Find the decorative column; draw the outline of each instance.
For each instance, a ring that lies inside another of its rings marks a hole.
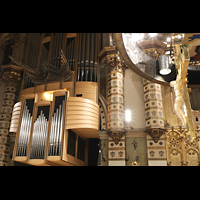
[[[14,140],[15,139],[15,135],[9,135],[10,122],[14,103],[16,102],[18,95],[19,86],[21,82],[21,74],[22,69],[20,67],[10,64],[9,65],[5,65],[1,66],[3,70],[2,81],[6,82],[8,85],[5,90],[3,105],[1,109],[0,118],[0,166],[7,166],[9,155],[10,139]]]
[[[114,56],[107,59],[109,69],[108,78],[108,129],[108,135],[112,138],[116,145],[117,144],[118,144],[121,138],[125,135],[124,120],[124,94],[123,96],[124,90],[123,85],[124,71],[126,67],[125,63],[122,61],[120,59],[117,55],[114,55]]]
[[[101,60],[109,69],[108,74],[108,79],[107,77],[108,83],[107,103],[108,113],[107,124],[108,144],[108,166],[125,166],[125,137],[124,114],[124,90],[123,86],[124,76],[124,72],[127,67],[125,63],[120,59],[119,54],[114,46],[109,46],[111,47],[106,47],[100,52],[99,56]]]
[[[143,78],[144,92],[145,111],[146,121],[147,145],[148,159],[148,165],[152,166],[156,166],[156,165],[160,166],[164,165],[165,166],[167,165],[166,148],[165,129],[164,125],[163,110],[162,96],[161,85],[149,81]]]

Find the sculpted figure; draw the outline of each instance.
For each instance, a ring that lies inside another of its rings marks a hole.
[[[170,82],[170,86],[174,88],[175,95],[175,99],[174,108],[176,114],[180,119],[184,127],[186,124],[188,131],[188,135],[191,140],[191,141],[195,139],[195,136],[194,123],[192,119],[192,115],[190,101],[189,96],[187,90],[187,75],[188,67],[190,60],[189,51],[187,47],[182,47],[184,48],[180,49],[180,45],[176,45],[175,61],[176,67],[178,70],[176,81],[174,81]],[[184,103],[185,107],[186,110],[182,111],[182,103]]]
[[[176,81],[172,81],[170,82],[170,86],[174,88],[175,95],[175,99],[174,108],[176,114],[180,119],[184,127],[186,124],[186,118],[184,113],[182,109],[182,102],[184,102],[183,97],[181,93],[181,87],[180,74],[178,73]]]

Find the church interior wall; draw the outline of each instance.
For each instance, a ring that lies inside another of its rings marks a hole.
[[[98,138],[100,142],[99,153],[100,166],[176,166],[199,165],[200,161],[200,143],[199,139],[192,143],[187,141],[187,127],[182,125],[181,121],[177,116],[174,110],[175,97],[172,88],[168,85],[164,85],[152,82],[135,73],[132,69],[128,68],[118,74],[123,74],[123,77],[114,75],[116,69],[109,70],[109,59],[120,55],[113,45],[110,33],[95,34],[95,38],[93,33],[76,34],[72,33],[63,33],[65,47],[71,50],[72,46],[71,41],[78,50],[73,52],[73,56],[77,56],[77,61],[72,61],[76,67],[72,73],[72,78],[66,81],[55,81],[50,83],[30,85],[24,89],[25,75],[21,73],[22,79],[17,91],[13,91],[14,99],[5,98],[5,93],[9,93],[9,85],[4,81],[0,80],[0,111],[2,111],[2,107],[7,106],[9,101],[22,101],[25,95],[37,95],[39,99],[38,103],[45,103],[45,92],[50,93],[62,91],[68,92],[67,105],[70,108],[65,110],[69,115],[66,119],[71,120],[72,127],[66,121],[65,132],[66,130],[65,145],[68,138],[68,129],[73,129],[79,120],[80,124],[74,130],[77,138],[81,137],[85,139],[87,146],[90,138]],[[12,46],[12,57],[24,63],[29,64],[28,56],[32,56],[37,64],[37,70],[42,62],[37,60],[37,56],[42,52],[41,44],[47,44],[43,50],[53,47],[47,45],[50,41],[50,34],[53,39],[53,33],[45,33],[49,36],[44,37],[44,33],[37,37],[39,51],[32,52],[28,41],[32,36],[27,33],[19,34],[19,44]],[[5,147],[6,151],[0,152],[0,160],[1,165],[15,166],[27,164],[19,162],[13,160],[13,153],[17,147],[15,143],[15,134],[19,136],[19,130],[7,136],[0,134],[0,151]],[[196,134],[199,135],[200,119],[200,110],[192,110]],[[109,116],[113,116],[111,121],[123,122],[124,131],[116,129],[108,130],[109,122]],[[0,120],[1,124],[0,131],[8,131],[8,127],[3,127],[5,123],[11,123],[4,117],[13,115],[4,110],[1,114]],[[109,99],[115,98],[110,104],[112,106],[116,104],[116,100],[115,95],[123,99],[121,103],[123,110],[112,110],[109,108]],[[113,80],[123,81],[122,87],[118,88],[113,84],[112,89],[113,94],[109,94],[111,91],[109,84],[109,73],[111,73]],[[93,69],[90,65],[90,69],[88,72],[88,65],[82,64],[88,62],[86,57],[90,58],[89,54],[93,55],[94,51],[96,52],[94,61],[97,65]],[[119,143],[115,143],[113,138],[108,132],[115,134],[121,133],[121,137]],[[88,81],[90,70],[94,70],[96,75],[95,81]],[[3,65],[4,56],[4,51],[0,50],[0,64]],[[158,140],[152,137],[154,133],[160,135]],[[129,111],[130,119],[126,119],[126,112]],[[94,135],[93,130],[94,120],[96,124]],[[87,38],[91,38],[95,39],[93,43]],[[79,38],[82,43],[77,46]],[[79,97],[82,102],[76,102]],[[91,44],[95,45],[91,51]],[[80,110],[76,110],[78,103]],[[124,88],[119,93],[118,89]],[[78,146],[78,138],[75,144]],[[115,115],[121,117],[116,119]],[[1,155],[5,156],[3,161]],[[75,76],[79,73],[79,78]],[[158,99],[158,94],[162,97]],[[86,123],[83,128],[82,123]],[[86,153],[89,148],[85,148]],[[83,56],[85,60],[81,61]],[[82,113],[83,106],[85,110]],[[88,131],[91,132],[88,137]],[[88,116],[83,113],[87,112]],[[94,118],[93,112],[96,113]],[[97,50],[97,42],[99,46]],[[77,53],[80,49],[81,53]],[[117,88],[117,92],[113,92]],[[86,161],[83,165],[87,165]],[[48,60],[51,60],[49,55]],[[75,164],[79,163],[78,160]]]

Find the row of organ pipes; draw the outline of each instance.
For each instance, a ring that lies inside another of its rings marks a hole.
[[[77,77],[77,81],[91,81],[96,82],[97,80],[97,64],[98,46],[98,40],[97,33],[80,33],[79,36],[79,45],[78,60]]]
[[[32,111],[30,112],[26,101],[24,104],[22,117],[20,129],[18,142],[17,149],[17,156],[26,156],[27,154],[28,143],[29,141],[31,126],[32,118],[32,114],[31,113]],[[33,101],[32,102],[33,104]]]
[[[24,103],[22,116],[21,123],[18,140],[16,156],[28,156],[27,153],[30,137],[31,137],[30,159],[44,159],[48,132],[50,106],[38,106],[37,117],[33,124],[33,132],[31,136],[32,113],[28,107],[26,100]],[[51,123],[49,129],[49,133],[50,135],[48,143],[48,156],[57,156],[61,155],[61,143],[63,132],[63,122],[65,103],[65,96],[59,96],[55,98],[54,112],[51,118]],[[34,98],[32,102],[33,104]]]
[[[55,109],[54,108],[54,113],[52,117],[51,124],[51,128],[49,144],[48,156],[59,156],[61,152],[61,142],[62,136],[63,118],[64,104],[65,100],[63,99],[62,104],[63,105],[59,104],[59,108]],[[62,98],[62,97],[63,96],[59,97],[57,98]]]
[[[46,143],[47,134],[48,126],[48,121],[44,114],[42,110],[41,109],[40,114],[34,123],[33,130],[32,139],[31,148],[30,159],[44,159]]]
[[[42,44],[41,51],[39,50],[42,42],[42,38],[41,33],[30,33],[29,35],[27,59],[26,58],[25,64],[31,67],[36,69],[39,65],[40,66],[45,62],[52,62],[55,66],[59,68],[60,66],[59,49],[63,49],[71,71],[74,71],[75,57],[75,38],[67,38],[66,47],[64,42],[66,38],[65,33],[55,33],[53,34],[49,33],[45,33],[43,37],[47,37],[52,36],[51,40],[47,42]],[[79,40],[78,44],[78,48],[77,75],[76,81],[88,81],[97,82],[97,73],[98,51],[98,33],[78,33],[77,36]],[[24,84],[23,88],[33,87],[35,85],[31,82],[31,78],[25,75],[24,80]],[[51,52],[49,51],[51,46]],[[41,53],[41,55],[38,54]]]

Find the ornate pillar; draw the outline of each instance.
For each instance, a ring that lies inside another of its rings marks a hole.
[[[161,166],[162,165],[167,166],[166,147],[165,129],[164,125],[163,110],[162,96],[161,85],[149,81],[143,78],[144,92],[145,111],[146,121],[147,145],[148,159],[148,165],[152,165],[153,166],[157,165]]]
[[[0,166],[7,166],[9,155],[10,140],[14,140],[15,139],[15,135],[9,135],[10,122],[14,103],[15,103],[18,97],[19,85],[20,87],[21,80],[22,70],[20,67],[10,64],[9,65],[5,65],[1,66],[3,70],[2,81],[6,82],[7,83],[7,87],[6,87],[3,101],[3,105],[0,112]]]
[[[106,47],[101,51],[99,55],[101,62],[105,64],[109,68],[108,75],[108,97],[107,101],[108,111],[107,133],[109,137],[108,140],[108,161],[109,159],[108,165],[111,166],[116,165],[121,166],[119,165],[125,166],[125,138],[124,115],[124,87],[123,89],[124,73],[125,69],[127,68],[125,63],[120,59],[119,54],[114,46],[109,46],[111,47]]]

